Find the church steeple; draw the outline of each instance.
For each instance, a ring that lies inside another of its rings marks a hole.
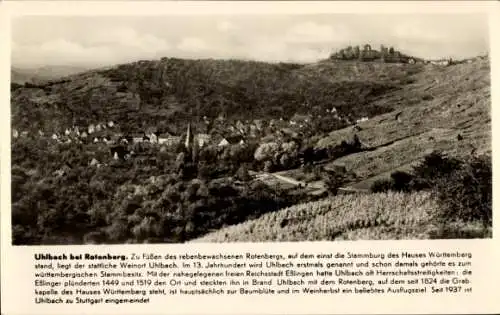
[[[187,129],[187,131],[185,143],[185,147],[188,149],[190,149],[193,140],[193,136],[191,130],[191,126],[189,122]]]

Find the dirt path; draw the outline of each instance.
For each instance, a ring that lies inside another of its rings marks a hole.
[[[256,179],[266,182],[266,179],[270,179],[273,178],[281,182],[284,182],[295,186],[312,189],[309,193],[314,194],[319,194],[325,191],[324,183],[322,181],[318,181],[310,183],[305,183],[307,182],[297,180],[291,177],[286,176],[275,173],[261,173],[256,175]]]
[[[284,181],[297,186],[301,186],[299,185],[305,186],[306,184],[305,182],[299,181],[292,178],[281,175],[274,173],[270,173],[271,176],[273,176],[278,179],[282,181]]]

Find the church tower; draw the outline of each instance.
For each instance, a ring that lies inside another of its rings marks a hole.
[[[185,145],[186,149],[190,150],[193,140],[193,135],[191,130],[191,126],[189,122],[187,129],[187,133],[186,136]]]

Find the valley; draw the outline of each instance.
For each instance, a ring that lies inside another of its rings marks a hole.
[[[270,63],[233,60],[163,58],[159,60],[147,60],[12,86],[12,169],[14,242],[19,244],[102,243],[161,243],[195,241],[246,241],[327,240],[366,238],[426,238],[436,234],[434,223],[425,221],[442,207],[429,191],[387,192],[372,193],[374,185],[391,179],[394,173],[411,173],[435,152],[466,161],[491,155],[491,134],[489,60],[483,56],[466,61],[445,65],[429,63],[422,60],[390,62],[328,59],[309,64]],[[468,221],[456,229],[478,229],[478,235],[488,235],[488,226],[481,230],[479,221]]]

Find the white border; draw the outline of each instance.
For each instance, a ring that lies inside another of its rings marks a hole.
[[[255,313],[280,314],[343,313],[347,314],[358,313],[488,313],[499,312],[498,293],[497,285],[500,281],[500,247],[498,242],[499,226],[499,214],[494,210],[494,240],[426,241],[362,241],[337,243],[325,242],[293,243],[184,244],[164,245],[125,245],[93,247],[89,246],[65,246],[11,247],[10,212],[10,127],[9,86],[10,60],[10,18],[22,15],[79,15],[83,16],[136,15],[155,15],[270,14],[356,13],[361,14],[441,13],[456,14],[489,11],[491,24],[490,32],[492,79],[492,104],[499,104],[500,94],[495,88],[499,81],[498,40],[493,31],[500,29],[499,3],[488,1],[399,2],[395,1],[381,2],[370,1],[364,2],[295,2],[205,2],[199,1],[185,2],[75,1],[26,1],[20,2],[5,2],[0,5],[0,68],[4,77],[0,82],[1,138],[1,177],[2,285],[2,311],[6,314],[28,313],[33,314],[100,313],[142,314],[147,313],[203,313],[218,314]],[[31,269],[33,252],[63,251],[80,252],[104,251],[127,252],[149,251],[161,253],[195,251],[210,253],[214,251],[240,252],[246,249],[258,251],[298,251],[306,249],[318,252],[322,250],[334,251],[349,248],[353,250],[378,249],[430,249],[440,250],[459,249],[472,251],[476,257],[474,261],[475,278],[478,291],[469,298],[459,298],[448,296],[423,299],[401,296],[389,300],[375,296],[342,296],[258,297],[209,298],[205,297],[165,299],[164,303],[152,303],[144,307],[129,305],[119,308],[92,307],[87,308],[76,305],[59,309],[44,307],[30,309],[23,299],[31,296]],[[493,152],[497,152],[498,145],[495,140],[496,118],[500,109],[493,105],[492,110],[493,132]],[[499,172],[497,158],[494,154],[494,196],[498,196],[499,188],[496,184]],[[498,209],[498,199],[493,199],[494,209]]]

